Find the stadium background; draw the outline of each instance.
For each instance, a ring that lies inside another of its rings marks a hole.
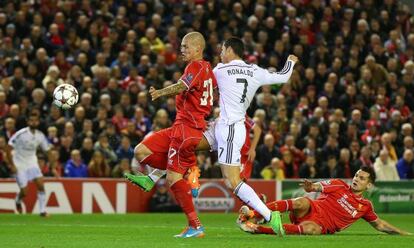
[[[169,126],[175,118],[175,101],[173,97],[151,103],[146,92],[150,86],[160,88],[175,82],[180,76],[185,65],[179,55],[180,38],[189,31],[199,31],[206,37],[207,45],[204,57],[214,65],[219,62],[220,42],[233,35],[242,38],[246,45],[245,61],[280,70],[288,54],[292,53],[298,56],[301,62],[296,68],[289,83],[280,88],[264,87],[256,96],[248,112],[263,130],[257,151],[252,178],[274,180],[308,178],[348,178],[363,164],[374,165],[387,180],[393,176],[383,168],[396,167],[400,177],[392,180],[408,180],[414,177],[414,160],[403,156],[406,150],[413,151],[414,99],[414,21],[411,8],[402,1],[390,0],[313,0],[269,1],[265,0],[179,1],[170,0],[148,1],[74,1],[36,0],[32,1],[0,1],[0,177],[9,178],[10,173],[4,159],[4,147],[11,135],[26,125],[26,115],[34,110],[42,115],[41,128],[55,148],[49,157],[39,153],[40,165],[43,173],[53,181],[63,182],[77,173],[64,168],[72,162],[71,154],[79,152],[83,161],[81,167],[89,179],[80,180],[87,183],[109,177],[120,178],[125,171],[137,170],[146,171],[139,165],[131,166],[133,148],[146,134]],[[75,85],[80,95],[79,105],[69,111],[63,111],[52,105],[52,89],[64,82]],[[201,153],[197,156],[202,178],[221,178],[219,170],[215,165],[214,154]],[[9,185],[12,179],[5,179],[1,185],[2,206],[8,206],[7,199],[12,200],[16,189]],[[404,196],[391,199],[404,199],[412,206],[413,200],[412,185],[408,184]],[[381,150],[386,151],[382,163],[379,155]],[[100,212],[94,199],[91,204]],[[116,196],[109,201],[115,206]],[[135,189],[136,194],[143,195]]]

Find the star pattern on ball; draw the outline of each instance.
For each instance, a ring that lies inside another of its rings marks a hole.
[[[64,104],[66,103],[68,99],[66,99],[64,98],[64,94],[63,94],[66,89],[65,86],[63,86],[59,89],[60,93],[61,91],[62,97],[60,100],[61,103]]]
[[[71,97],[75,97],[76,98],[78,94],[75,88],[72,88],[71,93],[72,93]]]

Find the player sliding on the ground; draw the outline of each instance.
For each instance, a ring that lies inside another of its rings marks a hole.
[[[315,235],[322,234],[332,234],[343,230],[361,218],[370,223],[373,227],[379,231],[391,234],[411,235],[410,234],[391,225],[377,216],[370,201],[362,197],[363,192],[372,187],[375,180],[375,174],[372,168],[368,167],[363,167],[357,171],[350,186],[343,181],[338,179],[333,179],[315,183],[305,180],[301,185],[306,192],[321,192],[321,195],[315,200],[305,197],[301,197],[294,199],[283,200],[267,203],[268,208],[275,211],[284,212],[290,211],[290,219],[293,224],[282,224],[280,216],[277,221],[279,224],[279,230],[274,231],[272,228],[254,223],[258,219],[262,218],[258,212],[251,210],[245,205],[240,210],[240,215],[238,221],[239,226],[243,231],[255,234],[277,234],[282,235],[286,234],[290,235],[299,234]]]

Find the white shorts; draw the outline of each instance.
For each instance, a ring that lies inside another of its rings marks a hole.
[[[17,172],[17,175],[16,180],[19,187],[22,188],[26,187],[29,181],[31,181],[34,179],[38,178],[43,177],[39,167],[33,167],[23,170]]]
[[[224,165],[228,165],[241,166],[241,149],[245,143],[246,133],[246,128],[243,120],[238,122],[228,125],[222,122],[217,122],[215,129],[215,134],[218,150],[218,159],[219,163]]]
[[[209,144],[210,147],[210,151],[217,151],[217,144],[215,134],[215,127],[217,123],[217,120],[216,120],[208,123],[208,128],[203,133],[203,135],[206,139]]]

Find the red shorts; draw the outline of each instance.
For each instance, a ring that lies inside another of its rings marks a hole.
[[[310,203],[310,209],[308,213],[304,216],[300,218],[297,218],[293,213],[293,211],[291,211],[289,216],[290,220],[293,224],[298,225],[303,222],[305,221],[309,221],[313,222],[317,224],[321,227],[321,233],[324,234],[331,233],[327,231],[327,226],[325,223],[327,218],[325,214],[323,214],[323,209],[318,202],[311,199],[307,197],[305,197]]]
[[[171,170],[184,175],[190,167],[196,165],[196,161],[195,150],[202,138],[203,130],[190,127],[183,124],[177,124],[169,128],[158,131],[145,138],[142,143],[154,153],[168,157],[167,165],[154,165],[155,168]]]

